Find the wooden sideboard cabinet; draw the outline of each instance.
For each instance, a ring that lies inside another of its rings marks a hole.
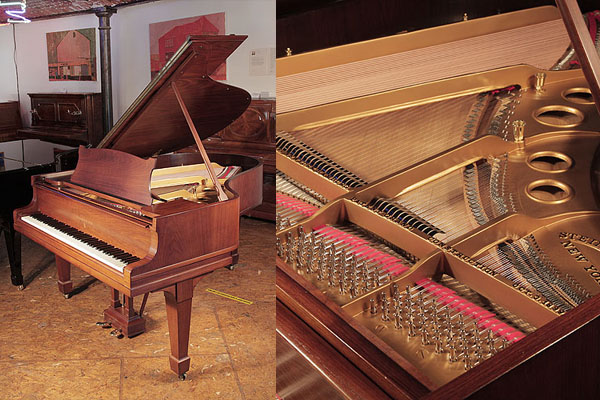
[[[31,127],[18,130],[20,138],[32,138],[72,146],[91,144],[95,146],[100,142],[103,136],[102,109],[102,99],[100,93],[28,93],[31,100]]]
[[[20,114],[19,107],[19,103],[16,101],[11,101],[7,102],[0,102],[0,141],[14,140],[16,138],[17,130],[22,127]]]
[[[221,131],[203,141],[206,150],[210,152],[244,155],[263,158],[263,203],[251,211],[246,215],[269,220],[275,220],[275,111],[275,99],[253,99],[249,107],[237,120]],[[184,150],[187,151],[194,151],[194,147]]]

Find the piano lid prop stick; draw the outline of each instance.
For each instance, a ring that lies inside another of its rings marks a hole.
[[[176,86],[175,82],[172,82],[171,85],[181,109],[185,117],[187,123],[191,131],[198,148],[205,163],[210,177],[215,187],[219,201],[224,201],[228,199],[220,183],[217,178],[217,176],[199,136],[195,126],[187,109],[179,91]]]
[[[576,0],[556,0],[557,5],[562,17],[573,46],[581,63],[582,69],[590,88],[597,109],[600,114],[600,58],[597,53],[595,46],[592,40]]]

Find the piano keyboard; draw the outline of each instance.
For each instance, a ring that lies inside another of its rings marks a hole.
[[[23,217],[20,219],[26,223],[33,226],[56,239],[76,249],[110,267],[122,273],[125,266],[140,260],[139,258],[132,255],[107,243],[95,238],[76,229],[41,213],[38,213]]]

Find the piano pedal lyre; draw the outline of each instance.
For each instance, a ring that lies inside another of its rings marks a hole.
[[[121,303],[120,294],[116,289],[111,289],[112,293],[111,305],[104,311],[104,317],[105,323],[110,325],[114,329],[110,334],[119,338],[126,336],[131,338],[145,332],[145,319],[141,315],[145,306],[148,294],[144,294],[144,299],[139,313],[135,312],[133,305],[133,298],[123,294],[123,301]],[[120,332],[121,337],[115,332]]]

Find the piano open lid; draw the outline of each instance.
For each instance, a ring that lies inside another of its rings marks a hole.
[[[174,83],[179,91],[201,139],[206,138],[226,127],[243,113],[249,105],[251,97],[245,90],[214,81],[208,76],[248,37],[244,35],[210,36],[205,35],[195,35],[189,37],[158,74],[138,97],[100,143],[98,147],[123,151],[141,157],[148,157],[158,153],[166,153],[192,145],[195,141],[171,85]]]

